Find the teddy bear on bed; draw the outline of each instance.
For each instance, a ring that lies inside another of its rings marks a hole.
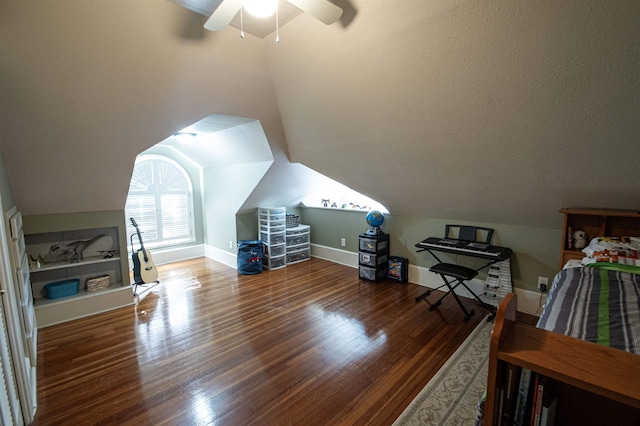
[[[587,237],[585,231],[579,230],[578,230],[573,233],[573,247],[576,249],[582,249],[587,246]]]

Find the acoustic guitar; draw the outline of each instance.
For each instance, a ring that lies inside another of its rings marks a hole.
[[[133,273],[135,282],[137,284],[148,284],[157,281],[158,273],[151,256],[150,252],[144,248],[141,234],[138,225],[132,216],[130,220],[136,231],[140,246],[140,249],[136,251],[132,254],[132,258],[134,269]]]

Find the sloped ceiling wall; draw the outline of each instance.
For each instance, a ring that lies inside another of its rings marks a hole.
[[[205,18],[167,1],[87,0],[82,2],[55,0],[17,2],[0,0],[0,140],[16,200],[24,214],[123,209],[134,155],[211,113],[260,119],[277,161],[252,196],[287,187],[288,161],[299,162],[385,204],[392,213],[535,226],[559,226],[558,208],[565,206],[639,208],[640,177],[638,141],[640,102],[640,5],[635,0],[608,2],[589,0],[515,2],[487,0],[421,1],[350,0],[357,13],[349,26],[323,25],[303,13],[281,28],[279,45],[270,38],[240,37],[235,27],[216,34],[199,31]]]
[[[280,45],[266,44],[292,161],[300,162],[381,202],[393,213],[537,226],[560,226],[560,207],[587,207],[640,208],[640,150],[637,145],[640,129],[640,4],[636,1],[489,1],[485,0],[399,1],[353,1],[358,13],[349,27],[323,30],[310,16],[300,15],[280,31]]]
[[[124,208],[132,168],[137,154],[202,118],[214,113],[259,119],[275,154],[279,158],[285,157],[286,145],[261,39],[249,37],[243,40],[231,32],[213,34],[202,29],[205,18],[167,1],[91,0],[81,2],[61,0],[17,2],[1,0],[0,5],[0,141],[16,201],[24,215],[120,209]]]

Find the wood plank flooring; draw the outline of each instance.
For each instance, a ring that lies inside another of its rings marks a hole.
[[[463,314],[450,296],[437,311],[429,312],[427,303],[413,301],[426,288],[415,285],[390,282],[371,283],[359,280],[356,269],[318,259],[255,275],[238,275],[236,269],[202,258],[159,267],[161,283],[142,295],[137,305],[39,330],[38,351],[38,409],[34,425],[84,424],[113,425],[390,425],[486,314],[479,306],[469,323],[462,322]],[[463,299],[472,308],[472,300]]]

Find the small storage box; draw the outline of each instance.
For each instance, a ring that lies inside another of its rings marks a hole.
[[[295,227],[286,229],[286,233],[287,237],[303,234],[309,234],[310,229],[310,225],[299,225]]]
[[[383,235],[378,237],[372,236],[368,236],[360,233],[359,240],[359,250],[362,251],[372,252],[375,253],[380,251],[387,250],[388,254],[388,234]]]
[[[261,240],[266,244],[283,244],[286,242],[284,228],[282,232],[275,233],[265,232],[261,231],[260,234]]]
[[[289,246],[294,246],[298,245],[307,244],[309,243],[309,234],[307,233],[305,234],[300,234],[288,236],[286,238],[286,245]]]
[[[310,249],[308,248],[303,250],[287,253],[286,258],[286,263],[289,264],[295,263],[307,260],[311,259],[310,258]]]
[[[282,245],[274,245],[270,246],[268,245],[264,245],[263,249],[263,253],[265,256],[274,257],[283,256],[285,253],[285,248],[286,248],[284,244],[280,244]]]
[[[286,266],[286,260],[284,255],[278,257],[274,257],[264,256],[263,259],[263,267],[266,269],[272,270],[282,268]]]
[[[285,218],[286,209],[281,207],[273,207],[271,208],[259,208],[259,217],[261,220],[280,221],[284,222]]]
[[[388,278],[402,283],[408,283],[408,259],[403,257],[395,256],[390,256],[388,260]]]
[[[372,254],[374,253],[359,252],[359,264],[362,265],[376,267],[383,264],[386,264],[388,260],[387,254],[382,255]]]
[[[110,278],[108,274],[87,278],[86,283],[86,288],[87,292],[93,292],[105,289],[109,287],[110,283]]]
[[[289,228],[297,227],[299,224],[299,216],[291,213],[287,213],[289,214],[286,214],[286,227]]]
[[[65,297],[77,294],[79,290],[79,279],[70,279],[68,280],[60,281],[47,284],[44,287],[47,299],[56,299]]]
[[[364,280],[376,282],[383,279],[387,276],[387,270],[386,265],[382,268],[376,268],[359,265],[359,278]]]

